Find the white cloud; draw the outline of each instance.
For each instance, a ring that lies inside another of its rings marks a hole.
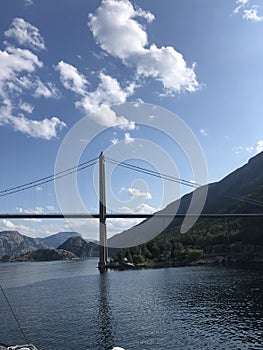
[[[56,67],[60,74],[60,79],[62,83],[65,88],[71,90],[76,93],[81,95],[85,95],[87,84],[88,86],[88,82],[86,79],[82,74],[78,72],[77,68],[63,61],[60,61]]]
[[[45,119],[39,121],[37,120],[31,120],[27,118],[23,116],[10,116],[6,119],[6,123],[8,123],[12,125],[15,131],[21,132],[31,137],[36,138],[40,138],[48,140],[57,136],[57,129],[60,130],[66,126],[66,124],[56,117],[53,117],[50,119],[45,118]]]
[[[241,146],[236,146],[231,149],[233,150],[235,154],[239,154],[244,152],[251,153],[254,151],[254,147],[252,146],[245,146],[247,147]]]
[[[11,27],[4,33],[7,38],[11,38],[16,40],[20,46],[21,45],[30,48],[30,49],[41,50],[45,49],[45,43],[43,37],[39,34],[39,29],[28,22],[27,22],[22,18],[15,18],[12,23]]]
[[[51,205],[47,205],[46,208],[49,212],[56,212],[56,208],[55,207]]]
[[[151,193],[142,191],[139,189],[132,187],[133,188],[128,188],[128,193],[134,198],[142,198],[148,200],[152,198],[152,197]]]
[[[115,234],[121,232],[134,226],[137,225],[145,219],[129,218],[128,220],[126,219],[108,219],[107,222],[107,228],[108,238],[109,238]]]
[[[254,147],[252,146],[247,146],[249,147],[245,147],[245,151],[249,153],[252,153],[254,149]]]
[[[259,153],[263,151],[263,140],[259,140],[257,143],[256,149],[257,153]]]
[[[90,111],[89,108],[89,102],[87,107],[84,102],[88,102],[87,100],[85,101],[80,101],[82,102],[76,104],[79,108],[83,108],[86,113],[88,113],[90,117],[93,119],[102,126],[111,127],[117,126],[124,129],[134,129],[135,127],[135,123],[126,119],[125,117],[121,116],[116,116],[116,113],[107,105],[98,106],[98,110],[95,110],[93,113],[89,114]]]
[[[64,122],[60,121],[56,116],[50,119],[46,118],[42,120],[32,120],[25,117],[24,112],[32,115],[34,106],[26,102],[22,102],[22,96],[27,90],[33,97],[55,98],[59,96],[59,92],[51,82],[43,83],[36,74],[37,69],[43,68],[43,64],[39,59],[37,55],[27,49],[23,49],[11,46],[7,46],[5,50],[0,52],[0,98],[1,102],[0,113],[0,126],[5,125],[11,126],[15,131],[19,131],[31,137],[49,140],[57,135],[57,131],[66,126]],[[15,37],[19,43],[39,49],[44,48],[43,42],[37,28],[33,26],[21,19],[15,19],[10,29],[5,32],[6,37]]]
[[[52,117],[51,119],[45,118],[42,120],[33,120],[26,118],[21,112],[18,116],[13,114],[13,107],[10,100],[6,99],[2,104],[2,106],[0,109],[0,126],[5,125],[10,125],[16,131],[22,132],[28,136],[35,138],[41,138],[47,140],[57,137],[57,131],[62,129],[67,125],[57,117]]]
[[[208,134],[205,130],[205,129],[202,128],[199,130],[201,135],[206,136],[208,136]]]
[[[156,208],[151,206],[150,205],[145,203],[141,203],[140,205],[135,208],[131,208],[126,206],[118,208],[118,212],[123,213],[121,212],[125,213],[136,214],[134,213],[148,214],[152,214],[159,210],[159,209]]]
[[[43,214],[47,212],[53,212],[57,209],[52,205],[46,205],[44,209],[44,207],[35,206],[37,207],[26,209],[21,207],[17,207],[16,209],[19,213],[32,214]],[[39,188],[42,190],[42,188],[40,187],[36,187]]]
[[[135,187],[130,187],[128,188],[122,187],[119,192],[120,193],[124,192],[128,193],[134,198],[142,198],[147,200],[152,199],[152,196],[150,192],[146,191],[142,191],[139,189]],[[125,207],[123,207],[118,209],[124,209]],[[129,210],[133,210],[135,209],[130,209],[126,212],[129,212]],[[126,208],[128,208],[127,206]]]
[[[245,10],[244,11],[243,18],[250,21],[255,22],[259,22],[263,21],[263,16],[260,16],[258,13],[258,9],[257,7],[253,7],[253,8]]]
[[[114,146],[115,145],[119,142],[119,139],[117,138],[113,138],[112,140],[111,138],[111,142]]]
[[[132,95],[134,88],[134,84],[129,84],[124,90],[120,85],[118,81],[110,76],[100,72],[99,76],[100,82],[96,90],[92,92],[86,92],[85,96],[80,104],[86,110],[92,113],[96,111],[100,106],[116,104],[123,103],[127,100],[128,96]]]
[[[136,57],[131,59],[137,67],[137,74],[147,77],[152,77],[162,82],[164,88],[170,91],[179,93],[183,91],[187,91],[192,92],[196,91],[199,87],[194,70],[195,64],[191,67],[187,67],[187,64],[184,59],[182,54],[178,52],[171,46],[158,48],[155,44],[152,44],[149,49],[145,49],[143,53]]]
[[[33,209],[27,209],[23,210],[24,213],[33,214],[43,214],[44,210],[44,208],[42,207],[36,207]]]
[[[118,81],[114,78],[102,72],[99,75],[100,82],[98,85],[96,90],[92,91],[88,91],[87,88],[88,82],[84,75],[79,72],[76,67],[62,61],[55,67],[59,72],[61,81],[64,87],[69,90],[74,91],[80,99],[75,103],[76,107],[84,111],[84,113],[101,125],[108,127],[117,126],[124,128],[133,129],[135,128],[135,124],[122,116],[117,116],[115,112],[110,107],[110,105],[122,103],[126,101],[129,96],[133,94],[135,87],[135,83],[130,83],[124,88],[122,88]]]
[[[155,18],[154,14],[150,13],[152,12],[142,10],[142,9],[137,6],[135,6],[136,11],[136,15],[139,17],[145,18],[150,24]]]
[[[107,222],[109,234],[109,237],[116,233],[120,232],[136,225],[137,225],[145,219],[131,218],[133,219],[108,219]],[[118,212],[122,213],[137,214],[135,213],[146,214],[152,214],[159,210],[147,204],[143,203],[134,208],[131,208],[126,206],[118,208]]]
[[[28,103],[24,102],[23,103],[21,102],[19,106],[21,110],[22,110],[30,114],[32,114],[33,110],[34,110],[34,106]]]
[[[37,98],[41,97],[48,98],[58,98],[60,95],[59,91],[52,82],[43,83],[38,77],[33,84],[34,88],[34,91],[33,96]]]
[[[33,1],[34,0],[25,0],[25,6],[32,6],[34,4]]]
[[[181,53],[177,52],[174,48],[169,46],[158,48],[154,43],[147,49],[148,41],[147,33],[139,22],[134,19],[137,17],[143,17],[149,21],[153,21],[154,17],[151,13],[146,12],[139,8],[134,8],[132,4],[127,0],[103,0],[97,9],[94,14],[89,14],[89,26],[95,39],[101,48],[113,56],[122,60],[124,64],[135,68],[138,76],[151,77],[162,82],[164,88],[170,92],[196,91],[199,87],[194,70],[195,64],[190,67],[188,67]]]
[[[7,81],[12,81],[15,85],[16,81],[17,75],[21,73],[30,73],[34,72],[38,68],[42,68],[43,64],[34,53],[26,49],[15,48],[13,47],[9,47],[4,51],[0,51],[0,90],[3,91],[3,85],[7,83]]]
[[[239,14],[241,11],[242,9],[242,18],[249,21],[254,22],[259,22],[263,21],[263,16],[261,15],[259,15],[259,6],[257,5],[255,5],[251,7],[248,6],[249,2],[249,0],[236,0],[236,4],[239,5],[234,9],[233,13],[235,14]]]
[[[139,23],[133,19],[141,12],[135,10],[133,6],[129,1],[103,0],[95,13],[89,15],[89,26],[95,38],[102,49],[114,56],[123,60],[128,58],[132,55],[142,52],[147,44],[147,34]]]
[[[124,134],[124,140],[125,144],[130,144],[134,142],[134,138],[131,137],[130,132],[129,134],[128,132]]]
[[[15,225],[9,220],[4,219],[3,222],[4,226],[9,229],[14,229],[15,227]]]
[[[248,0],[236,0],[236,4],[238,5],[234,10],[233,12],[236,14],[239,13],[240,9],[244,7],[248,2]]]

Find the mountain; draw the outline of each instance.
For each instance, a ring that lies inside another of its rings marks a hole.
[[[63,250],[59,249],[49,248],[45,248],[47,249],[40,249],[28,252],[15,257],[13,257],[8,261],[47,261],[66,260],[75,260],[79,258],[74,254],[68,251]]]
[[[123,247],[127,246],[127,241],[131,245],[137,246],[142,242],[141,237],[143,237],[145,244],[141,246],[139,250],[136,248],[132,248],[128,251],[135,251],[137,255],[150,256],[156,255],[160,257],[164,253],[164,249],[170,249],[170,254],[174,251],[182,250],[186,247],[201,249],[206,249],[209,245],[222,244],[229,244],[239,242],[246,244],[255,244],[263,245],[263,222],[262,218],[254,219],[215,219],[199,218],[195,225],[186,233],[181,233],[180,230],[184,219],[174,218],[167,228],[164,229],[164,221],[161,217],[150,220],[145,220],[140,224],[109,239],[109,246]],[[263,213],[263,151],[257,155],[249,160],[247,164],[236,170],[221,180],[199,188],[194,191],[196,198],[195,206],[192,212],[195,213],[195,208],[199,205],[199,200],[204,191],[208,190],[206,201],[202,213]],[[172,214],[177,213],[182,214],[186,213],[193,197],[193,192],[184,196],[180,199],[170,204],[163,210],[158,213]],[[158,229],[161,234],[157,237],[153,235],[153,232],[158,232]],[[164,239],[168,240],[164,245]]]
[[[59,232],[59,233],[48,236],[43,238],[39,238],[44,245],[55,248],[59,247],[62,244],[70,238],[76,236],[80,236],[80,234],[76,232]]]
[[[58,249],[62,249],[71,252],[77,256],[83,258],[85,258],[93,256],[98,256],[99,254],[98,246],[94,243],[90,242],[89,243],[87,242],[79,236],[73,236],[75,237],[71,237],[65,242],[58,247]]]
[[[28,237],[20,234],[19,232],[15,231],[4,231],[0,232],[0,257],[7,255],[11,256],[28,252],[29,251],[38,249],[42,248],[46,248],[46,245],[38,239]]]

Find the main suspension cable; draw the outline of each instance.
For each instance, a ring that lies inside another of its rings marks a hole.
[[[16,193],[32,188],[42,185],[67,176],[71,174],[75,173],[90,167],[96,164],[97,162],[97,158],[93,163],[89,163],[88,162],[81,164],[81,165],[65,170],[53,175],[48,177],[42,178],[43,181],[38,180],[22,185],[16,187],[16,190],[15,188],[4,191],[2,191],[3,193],[0,192],[0,197],[1,197]],[[68,170],[73,169],[72,172]],[[83,164],[86,164],[88,165],[83,166]]]
[[[47,176],[44,177],[37,180],[31,181],[27,183],[14,187],[5,190],[1,190],[0,192],[0,196],[3,194],[10,192],[15,193],[11,191],[31,185],[35,184],[36,185],[31,187],[35,187],[39,185],[39,182],[45,181],[46,180],[51,179],[51,181],[58,175],[63,174],[72,170],[77,169],[89,164],[90,163],[98,160],[98,157],[95,158],[90,160],[82,163],[74,167],[69,168],[54,174]],[[80,170],[82,170],[81,168]]]

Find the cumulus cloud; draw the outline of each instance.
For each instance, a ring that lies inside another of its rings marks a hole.
[[[81,102],[78,105],[83,107],[86,110],[90,112],[94,112],[101,106],[123,103],[128,99],[126,98],[133,93],[134,87],[134,83],[130,84],[125,88],[123,89],[118,81],[110,76],[100,72],[99,76],[100,82],[96,90],[92,92],[86,92],[85,96]]]
[[[47,140],[57,136],[57,130],[60,130],[67,125],[56,117],[41,119],[43,120],[31,120],[23,114],[32,114],[34,109],[33,105],[22,100],[24,92],[29,92],[34,98],[55,98],[59,97],[59,90],[50,82],[45,83],[37,76],[37,70],[42,68],[43,64],[35,53],[33,53],[30,49],[11,46],[7,44],[5,50],[0,50],[0,98],[1,102],[0,115],[0,126],[5,125],[9,125],[15,130],[34,138],[41,138]],[[15,39],[20,45],[27,46],[36,50],[45,49],[44,41],[37,28],[20,18],[15,18],[10,29],[5,32],[5,37]]]
[[[37,120],[31,120],[23,116],[9,116],[8,123],[12,125],[15,131],[18,131],[23,133],[34,138],[41,138],[46,140],[50,140],[52,138],[56,137],[58,128],[60,130],[66,126],[66,124],[56,117],[52,117],[51,119],[44,118],[44,119],[39,121]]]
[[[39,97],[43,97],[47,99],[50,98],[58,98],[60,95],[59,91],[56,87],[52,82],[43,83],[38,77],[33,84],[34,88],[34,91],[33,96],[39,98]]]
[[[128,220],[126,219],[108,219],[107,222],[109,234],[109,236],[113,236],[112,235],[127,229],[136,225],[137,225],[145,219],[143,219],[133,218]],[[134,214],[138,213],[143,214],[151,214],[156,213],[157,209],[145,203],[142,203],[134,208],[133,208],[126,206],[125,206],[118,208],[118,211],[124,213]]]
[[[128,188],[128,193],[134,198],[142,198],[148,200],[152,198],[152,197],[151,193],[142,191],[139,189],[132,187],[130,188]]]
[[[248,21],[255,22],[259,22],[263,21],[263,15],[260,15],[259,12],[259,6],[257,5],[253,5],[251,8],[249,5],[249,1],[247,0],[236,0],[236,4],[239,5],[234,9],[233,13],[236,14],[240,14],[238,13],[242,12],[242,18]]]
[[[34,110],[34,106],[26,102],[21,102],[19,106],[21,110],[22,110],[30,114],[32,114],[33,110]]]
[[[3,222],[4,226],[9,229],[14,229],[15,227],[15,225],[9,220],[4,219]]]
[[[259,22],[263,21],[263,17],[262,15],[260,16],[258,12],[258,8],[257,7],[253,7],[253,8],[245,10],[244,11],[243,18],[247,20],[249,20],[253,22]]]
[[[16,131],[22,132],[28,136],[35,138],[39,138],[43,139],[48,140],[57,136],[57,130],[60,130],[67,125],[57,117],[52,117],[51,119],[45,118],[42,120],[32,120],[27,118],[22,114],[14,115],[13,110],[14,109],[9,99],[5,99],[2,106],[0,109],[0,125],[9,125]]]
[[[134,138],[131,137],[130,132],[129,134],[128,132],[124,134],[124,140],[125,144],[130,144],[134,142]]]
[[[256,149],[257,153],[259,153],[263,151],[263,140],[259,140],[257,143]]]
[[[17,77],[20,73],[30,73],[34,72],[38,68],[42,68],[43,64],[34,53],[26,49],[23,49],[11,47],[7,47],[6,51],[0,51],[0,88],[3,92],[3,85],[8,81],[12,81],[15,85]]]
[[[134,208],[133,208],[126,206],[118,208],[120,213],[121,212],[132,214],[134,213],[148,214],[152,214],[159,210],[159,209],[156,208],[151,206],[150,205],[145,203],[141,203],[141,204]],[[138,220],[140,220],[139,218]]]
[[[56,67],[57,70],[60,74],[60,79],[62,83],[65,88],[71,90],[76,93],[81,95],[85,95],[86,89],[88,82],[84,76],[79,72],[78,72],[77,68],[63,61],[60,61]]]
[[[234,10],[233,12],[236,14],[240,12],[240,8],[241,10],[248,2],[248,0],[236,0],[236,4],[238,5]]]
[[[88,24],[92,32],[95,39],[102,49],[113,56],[120,59],[127,66],[135,68],[138,76],[150,77],[160,81],[163,85],[165,89],[171,92],[194,91],[198,89],[199,85],[194,71],[195,63],[188,67],[183,55],[170,46],[158,48],[155,44],[151,44],[148,49],[148,37],[144,27],[135,18],[142,17],[150,22],[154,19],[154,15],[139,8],[135,8],[128,0],[103,0],[97,9],[94,14],[90,14]]]
[[[74,91],[79,99],[76,103],[76,107],[84,111],[84,113],[88,115],[101,125],[108,127],[118,126],[123,128],[134,129],[136,125],[122,116],[117,116],[115,112],[110,107],[110,105],[122,103],[126,101],[129,96],[133,94],[136,85],[133,83],[128,84],[125,88],[122,88],[119,82],[114,78],[102,72],[99,73],[99,79],[100,81],[97,87],[94,91],[88,91],[88,82],[84,75],[79,72],[76,67],[62,61],[56,66],[56,70],[60,73],[60,79],[64,87],[69,90]]]
[[[4,33],[6,37],[10,39],[11,38],[15,40],[18,44],[38,51],[41,50],[45,49],[45,43],[43,38],[39,32],[39,29],[22,18],[15,18],[12,23],[11,27]]]

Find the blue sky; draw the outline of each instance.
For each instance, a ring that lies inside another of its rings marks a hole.
[[[181,178],[193,180],[193,175],[180,147],[173,144],[165,136],[138,125],[123,109],[121,114],[111,106],[130,102],[151,104],[162,107],[175,114],[188,125],[199,142],[206,158],[209,182],[216,181],[243,164],[252,156],[263,150],[262,120],[263,82],[262,64],[263,50],[263,5],[261,0],[189,0],[141,1],[115,0],[99,1],[69,0],[40,1],[36,0],[2,0],[0,5],[0,137],[2,170],[0,174],[1,191],[53,173],[59,149],[65,137],[77,122],[86,116],[91,134],[98,126],[107,130],[91,144],[86,144],[85,135],[80,136],[78,142],[83,142],[86,147],[79,158],[84,161],[97,157],[100,151],[119,146],[126,152],[126,160],[158,170],[158,166],[145,159],[141,162],[138,147],[143,147],[138,139],[158,144],[160,148],[170,156]],[[170,199],[160,200],[164,188],[161,181],[115,169],[111,181],[114,195],[120,202],[108,203],[111,211],[153,211],[168,203]],[[2,212],[47,212],[59,210],[52,185],[47,185],[30,192],[2,198],[0,202]],[[15,229],[32,236],[41,236],[70,229],[68,223],[60,221],[25,221],[5,220],[0,223],[0,229]],[[79,190],[89,211],[97,211],[97,199],[94,191],[86,188],[87,181],[93,184],[93,168],[79,176]],[[97,238],[97,222],[79,222],[80,232],[92,238]],[[109,221],[109,232],[114,233],[127,227],[127,221]],[[103,112],[96,112],[102,106],[106,108]],[[182,188],[180,194],[190,189]]]

